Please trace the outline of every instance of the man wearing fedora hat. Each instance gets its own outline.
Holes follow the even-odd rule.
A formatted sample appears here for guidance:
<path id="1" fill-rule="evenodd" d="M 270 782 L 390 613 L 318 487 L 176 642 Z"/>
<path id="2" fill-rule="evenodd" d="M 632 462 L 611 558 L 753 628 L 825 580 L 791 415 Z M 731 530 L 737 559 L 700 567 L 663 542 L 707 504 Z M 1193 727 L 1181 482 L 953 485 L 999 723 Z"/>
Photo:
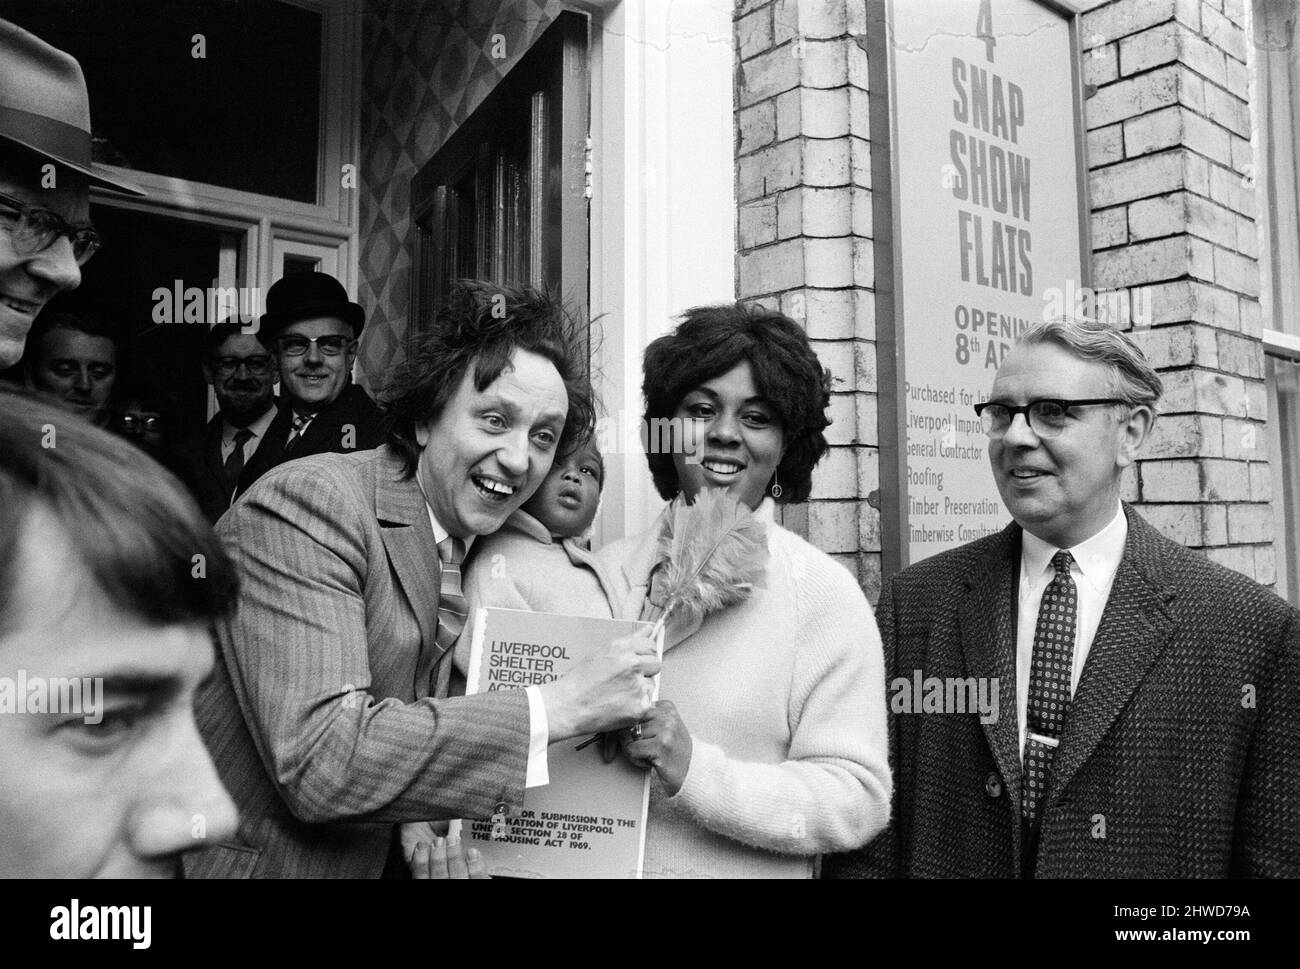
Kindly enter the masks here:
<path id="1" fill-rule="evenodd" d="M 236 497 L 268 470 L 288 460 L 320 453 L 342 453 L 373 449 L 383 443 L 382 414 L 365 390 L 351 382 L 350 374 L 364 320 L 364 309 L 348 299 L 345 289 L 333 276 L 318 272 L 300 272 L 286 276 L 274 284 L 267 293 L 267 312 L 261 317 L 258 338 L 275 356 L 280 382 L 280 409 L 267 431 L 266 438 L 240 473 Z"/>
<path id="2" fill-rule="evenodd" d="M 99 240 L 88 220 L 90 185 L 138 197 L 145 193 L 92 163 L 88 91 L 77 60 L 9 22 L 0 20 L 0 370 L 14 365 L 22 355 L 27 335 L 38 313 L 56 293 L 77 288 L 81 280 L 80 268 L 98 248 Z"/>

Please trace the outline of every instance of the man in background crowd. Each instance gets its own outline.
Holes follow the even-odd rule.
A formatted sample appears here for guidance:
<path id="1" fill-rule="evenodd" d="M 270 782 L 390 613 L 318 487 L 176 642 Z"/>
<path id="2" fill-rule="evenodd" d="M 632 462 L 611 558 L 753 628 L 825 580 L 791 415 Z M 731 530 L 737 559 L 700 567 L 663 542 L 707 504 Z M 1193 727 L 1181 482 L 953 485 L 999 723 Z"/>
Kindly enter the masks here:
<path id="1" fill-rule="evenodd" d="M 207 336 L 203 365 L 204 375 L 213 389 L 219 409 L 202 431 L 184 445 L 196 498 L 208 519 L 215 523 L 228 507 L 244 469 L 261 448 L 268 445 L 268 433 L 277 414 L 273 389 L 275 373 L 274 357 L 255 335 L 244 332 L 237 318 L 228 318 L 212 329 Z"/>
<path id="2" fill-rule="evenodd" d="M 80 268 L 98 248 L 99 240 L 89 222 L 89 184 L 127 194 L 144 195 L 91 162 L 91 131 L 87 89 L 78 61 L 9 22 L 0 19 L 0 370 L 10 367 L 22 357 L 26 338 L 39 312 L 56 293 L 75 289 L 81 282 Z"/>
<path id="3" fill-rule="evenodd" d="M 97 310 L 84 309 L 74 312 L 48 313 L 40 317 L 30 335 L 24 361 L 28 386 L 49 395 L 98 426 L 107 426 L 110 416 L 109 408 L 118 374 L 118 345 L 115 331 L 105 315 Z"/>
<path id="4" fill-rule="evenodd" d="M 351 381 L 351 371 L 364 321 L 364 310 L 349 299 L 342 285 L 331 276 L 316 271 L 290 274 L 274 284 L 267 293 L 267 312 L 261 317 L 258 338 L 274 354 L 280 382 L 280 409 L 267 430 L 265 446 L 259 446 L 240 472 L 236 495 L 243 493 L 265 472 L 287 460 L 322 453 L 343 453 L 373 449 L 383 443 L 381 412 L 366 392 Z"/>

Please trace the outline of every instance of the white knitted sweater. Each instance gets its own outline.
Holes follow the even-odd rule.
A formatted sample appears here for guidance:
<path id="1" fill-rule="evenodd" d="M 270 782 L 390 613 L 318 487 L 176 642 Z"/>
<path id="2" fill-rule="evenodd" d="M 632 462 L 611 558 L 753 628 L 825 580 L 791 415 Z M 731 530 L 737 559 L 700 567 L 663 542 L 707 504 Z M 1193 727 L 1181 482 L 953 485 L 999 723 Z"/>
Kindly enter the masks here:
<path id="1" fill-rule="evenodd" d="M 673 701 L 692 737 L 692 758 L 679 794 L 669 797 L 657 777 L 653 777 L 644 871 L 648 877 L 812 877 L 817 855 L 854 849 L 870 841 L 887 824 L 891 791 L 887 746 L 883 649 L 871 608 L 853 577 L 830 557 L 772 521 L 773 504 L 766 500 L 757 513 L 766 522 L 770 554 L 766 585 L 745 602 L 708 617 L 696 631 L 669 629 L 659 697 Z M 640 614 L 660 526 L 661 520 L 643 535 L 613 543 L 595 554 L 615 590 L 615 614 L 632 619 Z"/>

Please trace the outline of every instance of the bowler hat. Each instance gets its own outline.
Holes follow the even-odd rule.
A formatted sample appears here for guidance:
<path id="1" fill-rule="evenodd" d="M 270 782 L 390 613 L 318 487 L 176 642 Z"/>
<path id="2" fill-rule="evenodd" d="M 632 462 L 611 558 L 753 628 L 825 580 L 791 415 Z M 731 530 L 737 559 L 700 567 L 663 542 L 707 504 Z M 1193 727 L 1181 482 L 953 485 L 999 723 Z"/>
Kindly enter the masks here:
<path id="1" fill-rule="evenodd" d="M 145 196 L 145 191 L 120 179 L 92 162 L 90 113 L 87 87 L 79 64 L 73 57 L 9 22 L 0 19 L 0 140 L 20 146 L 87 176 L 92 183 L 128 195 Z"/>
<path id="2" fill-rule="evenodd" d="M 333 277 L 320 271 L 295 272 L 284 277 L 271 286 L 266 297 L 267 312 L 261 317 L 258 335 L 264 342 L 270 341 L 286 326 L 303 319 L 323 317 L 336 317 L 352 327 L 355 336 L 359 336 L 365 322 L 365 314 L 361 306 L 348 300 L 346 289 Z"/>

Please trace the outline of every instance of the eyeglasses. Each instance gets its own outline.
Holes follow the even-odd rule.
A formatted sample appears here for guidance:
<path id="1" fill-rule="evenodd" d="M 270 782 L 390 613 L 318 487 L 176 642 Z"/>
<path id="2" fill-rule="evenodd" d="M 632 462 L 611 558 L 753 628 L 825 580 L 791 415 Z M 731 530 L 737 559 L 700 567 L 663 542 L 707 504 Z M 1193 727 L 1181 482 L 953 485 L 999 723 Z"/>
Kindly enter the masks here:
<path id="1" fill-rule="evenodd" d="M 89 223 L 74 225 L 68 222 L 59 214 L 47 208 L 32 206 L 0 192 L 0 205 L 18 214 L 9 230 L 15 250 L 22 255 L 31 255 L 46 250 L 62 236 L 69 238 L 76 263 L 80 266 L 85 264 L 101 246 L 100 237 Z M 0 218 L 0 225 L 4 224 L 4 220 Z"/>
<path id="2" fill-rule="evenodd" d="M 155 431 L 159 428 L 160 420 L 156 415 L 139 415 L 127 413 L 120 417 L 120 426 L 124 431 L 136 434 Z"/>
<path id="3" fill-rule="evenodd" d="M 321 353 L 328 356 L 335 356 L 344 352 L 349 346 L 355 342 L 352 338 L 335 335 L 329 335 L 313 338 L 308 338 L 300 336 L 288 336 L 280 337 L 277 342 L 281 353 L 290 356 L 298 356 L 306 354 L 309 344 L 315 344 Z"/>
<path id="4" fill-rule="evenodd" d="M 1065 430 L 1070 409 L 1078 407 L 1108 404 L 1128 404 L 1120 398 L 1067 400 L 1059 399 L 1038 399 L 1021 406 L 1017 406 L 991 401 L 976 404 L 973 409 L 981 419 L 985 433 L 991 438 L 1003 438 L 1017 414 L 1024 414 L 1031 430 L 1040 438 L 1055 438 Z"/>
<path id="5" fill-rule="evenodd" d="M 236 373 L 242 365 L 250 374 L 258 376 L 264 375 L 269 372 L 273 359 L 268 355 L 256 355 L 248 357 L 234 357 L 230 356 L 218 358 L 213 365 L 214 370 L 220 377 L 228 377 Z"/>

